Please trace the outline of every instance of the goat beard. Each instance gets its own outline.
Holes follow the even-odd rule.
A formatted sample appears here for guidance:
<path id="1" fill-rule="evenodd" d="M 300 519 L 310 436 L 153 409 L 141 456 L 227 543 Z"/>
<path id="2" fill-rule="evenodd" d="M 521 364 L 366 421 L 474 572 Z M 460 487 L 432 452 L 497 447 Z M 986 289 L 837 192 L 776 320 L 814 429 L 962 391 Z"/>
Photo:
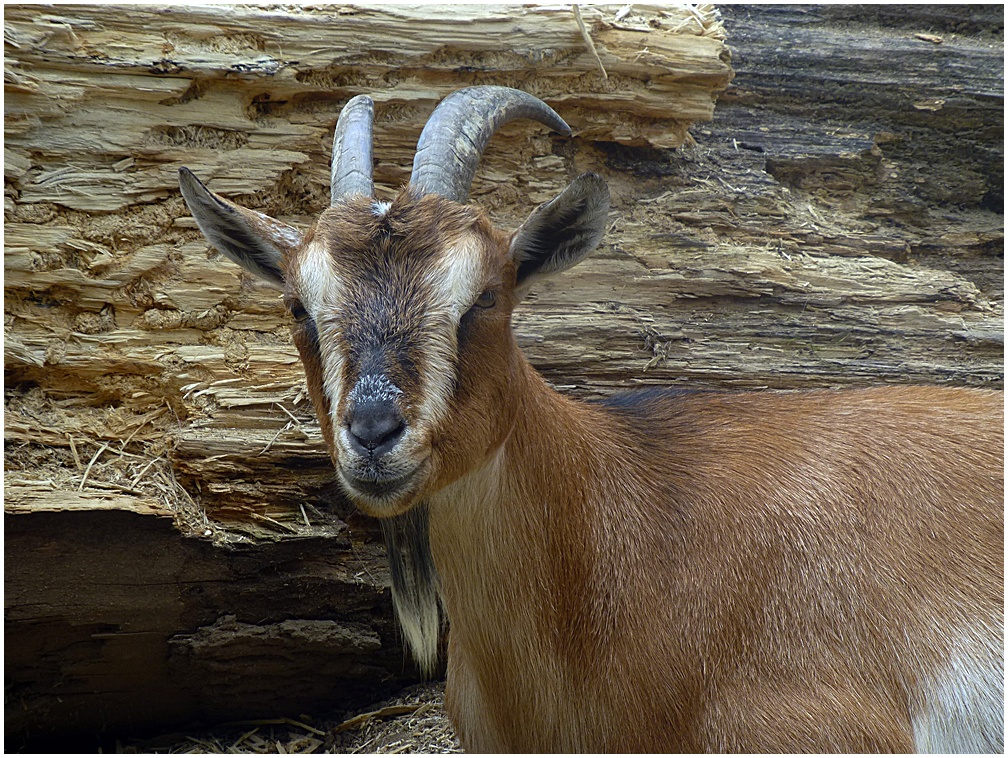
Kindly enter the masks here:
<path id="1" fill-rule="evenodd" d="M 408 645 L 423 675 L 428 676 L 433 674 L 438 660 L 440 621 L 438 597 L 438 577 L 431 553 L 429 534 L 429 515 L 427 503 L 419 503 L 405 513 L 380 520 L 390 564 L 393 605 Z"/>

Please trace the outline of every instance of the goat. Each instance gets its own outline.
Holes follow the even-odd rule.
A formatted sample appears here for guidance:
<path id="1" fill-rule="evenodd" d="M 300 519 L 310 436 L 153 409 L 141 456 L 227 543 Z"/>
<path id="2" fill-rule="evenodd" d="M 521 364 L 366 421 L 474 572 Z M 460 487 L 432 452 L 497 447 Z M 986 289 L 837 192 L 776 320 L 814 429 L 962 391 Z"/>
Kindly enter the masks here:
<path id="1" fill-rule="evenodd" d="M 373 102 L 363 95 L 351 99 L 336 122 L 330 204 L 307 234 L 211 193 L 186 169 L 179 170 L 182 193 L 204 236 L 226 256 L 282 288 L 324 436 L 345 494 L 364 512 L 384 520 L 409 596 L 397 603 L 411 647 L 429 664 L 437 631 L 435 587 L 450 622 L 445 707 L 466 749 L 505 751 L 1002 751 L 1003 743 L 1003 393 L 988 390 L 899 386 L 838 391 L 626 393 L 595 404 L 574 401 L 552 390 L 519 350 L 510 327 L 512 310 L 539 279 L 571 267 L 598 245 L 606 225 L 610 194 L 601 177 L 585 173 L 508 235 L 466 200 L 481 151 L 500 124 L 519 117 L 535 119 L 568 136 L 571 130 L 551 108 L 531 95 L 501 87 L 473 87 L 442 100 L 421 132 L 409 184 L 389 203 L 375 200 L 372 173 Z"/>

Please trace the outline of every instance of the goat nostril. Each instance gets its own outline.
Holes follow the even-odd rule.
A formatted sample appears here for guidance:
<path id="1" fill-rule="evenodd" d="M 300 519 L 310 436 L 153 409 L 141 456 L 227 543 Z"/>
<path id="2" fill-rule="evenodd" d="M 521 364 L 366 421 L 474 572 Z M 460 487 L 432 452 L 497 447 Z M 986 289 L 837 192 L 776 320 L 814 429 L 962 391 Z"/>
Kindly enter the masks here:
<path id="1" fill-rule="evenodd" d="M 360 454 L 382 454 L 392 449 L 405 430 L 405 421 L 394 404 L 390 402 L 374 402 L 357 405 L 348 419 L 347 427 L 351 443 Z"/>

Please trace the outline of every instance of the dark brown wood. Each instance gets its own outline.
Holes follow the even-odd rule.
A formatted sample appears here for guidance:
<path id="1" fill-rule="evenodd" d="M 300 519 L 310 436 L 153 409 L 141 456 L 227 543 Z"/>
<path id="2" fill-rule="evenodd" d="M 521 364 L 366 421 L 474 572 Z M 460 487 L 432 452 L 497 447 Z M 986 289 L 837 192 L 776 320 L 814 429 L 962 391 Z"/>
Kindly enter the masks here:
<path id="1" fill-rule="evenodd" d="M 89 494 L 34 497 L 18 493 L 18 506 L 5 514 L 5 659 L 7 749 L 60 736 L 64 745 L 91 746 L 96 739 L 198 721 L 217 721 L 342 708 L 386 694 L 417 678 L 396 629 L 387 590 L 387 567 L 377 539 L 353 545 L 348 527 L 331 515 L 327 535 L 225 545 L 181 534 L 170 512 L 152 501 L 121 495 L 103 498 Z"/>

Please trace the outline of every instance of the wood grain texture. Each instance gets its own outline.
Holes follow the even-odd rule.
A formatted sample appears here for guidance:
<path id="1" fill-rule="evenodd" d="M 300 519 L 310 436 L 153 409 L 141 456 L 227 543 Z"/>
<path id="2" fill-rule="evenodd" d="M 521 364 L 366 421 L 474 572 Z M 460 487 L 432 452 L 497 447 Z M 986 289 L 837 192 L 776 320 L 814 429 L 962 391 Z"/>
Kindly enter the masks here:
<path id="1" fill-rule="evenodd" d="M 609 233 L 591 259 L 534 291 L 514 320 L 520 345 L 555 387 L 585 398 L 643 385 L 785 389 L 897 382 L 1001 386 L 1003 377 L 1003 10 L 999 9 L 725 8 L 722 26 L 709 6 L 692 11 L 636 5 L 617 23 L 618 6 L 584 6 L 582 16 L 608 78 L 604 81 L 568 6 L 417 8 L 326 6 L 317 8 L 12 6 L 5 9 L 5 562 L 9 741 L 92 730 L 93 723 L 133 730 L 184 721 L 345 706 L 414 676 L 393 627 L 378 530 L 340 498 L 278 295 L 208 248 L 178 195 L 176 170 L 186 164 L 215 191 L 304 229 L 328 203 L 328 153 L 338 109 L 359 92 L 376 98 L 375 177 L 379 197 L 388 197 L 408 178 L 413 148 L 427 116 L 442 96 L 469 83 L 515 85 L 546 99 L 575 129 L 570 141 L 525 122 L 510 123 L 490 142 L 471 194 L 503 226 L 514 226 L 583 170 L 600 171 L 610 183 L 614 201 Z M 252 675 L 267 654 L 310 649 L 294 666 L 269 668 L 282 708 Z M 143 662 L 144 678 L 126 685 L 121 660 Z M 104 591 L 116 572 L 131 572 L 127 590 Z M 151 607 L 149 623 L 134 635 L 142 603 Z M 220 675 L 235 695 L 223 698 Z"/>
<path id="2" fill-rule="evenodd" d="M 355 513 L 338 493 L 278 296 L 209 251 L 178 195 L 177 168 L 188 164 L 214 189 L 304 228 L 327 203 L 332 128 L 344 102 L 361 92 L 376 98 L 377 191 L 387 196 L 408 178 L 416 138 L 437 101 L 458 87 L 485 82 L 523 87 L 558 107 L 582 138 L 669 147 L 681 145 L 691 122 L 712 117 L 715 96 L 732 78 L 722 26 L 709 6 L 695 11 L 641 7 L 615 22 L 615 7 L 585 9 L 583 16 L 610 78 L 604 83 L 569 7 L 344 7 L 10 7 L 5 12 L 5 339 L 7 733 L 9 745 L 75 735 L 93 739 L 100 725 L 134 731 L 165 724 L 345 707 L 380 696 L 416 676 L 395 629 L 378 527 Z M 547 199 L 569 170 L 544 128 L 514 123 L 499 134 L 477 180 L 476 192 L 494 208 Z M 535 158 L 542 168 L 515 185 Z"/>

